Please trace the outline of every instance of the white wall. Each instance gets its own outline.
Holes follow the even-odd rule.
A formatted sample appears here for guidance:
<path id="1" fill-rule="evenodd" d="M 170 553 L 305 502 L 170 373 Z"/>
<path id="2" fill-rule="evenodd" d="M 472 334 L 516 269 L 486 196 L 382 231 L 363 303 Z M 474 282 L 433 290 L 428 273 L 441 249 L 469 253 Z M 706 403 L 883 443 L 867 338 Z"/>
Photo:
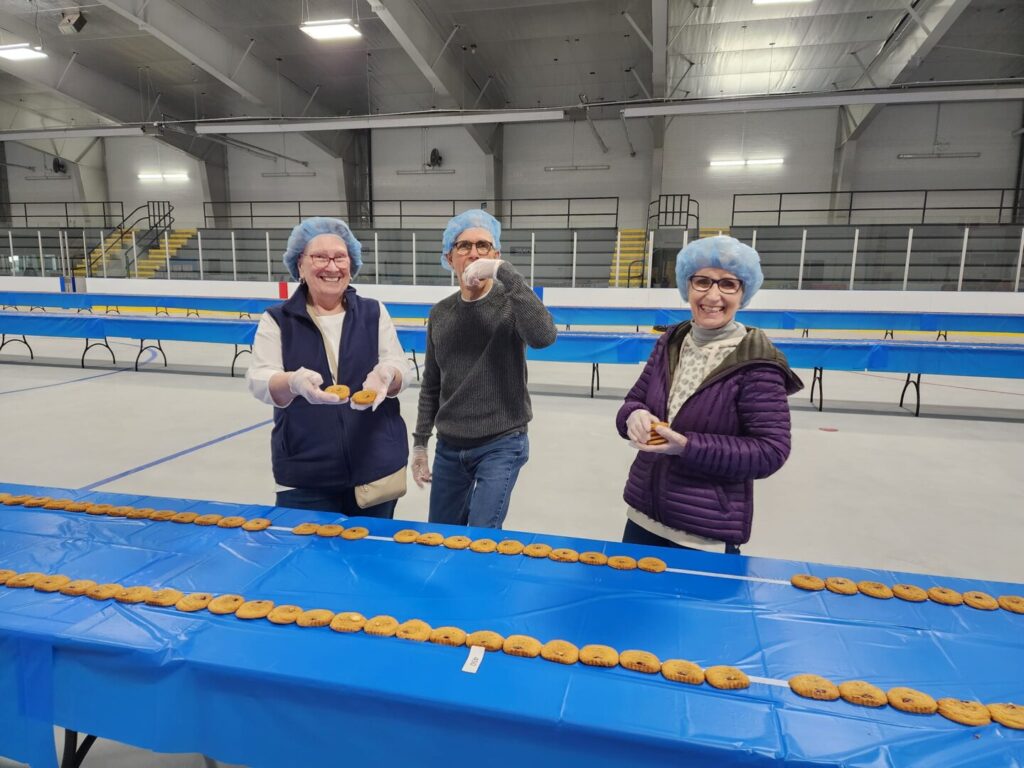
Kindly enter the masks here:
<path id="1" fill-rule="evenodd" d="M 123 201 L 126 215 L 134 208 L 149 201 L 170 201 L 174 208 L 175 226 L 179 228 L 203 226 L 203 213 L 205 169 L 197 159 L 151 138 L 104 138 L 107 167 L 108 188 L 111 199 Z M 143 181 L 136 178 L 139 172 L 188 173 L 188 181 Z"/>
<path id="2" fill-rule="evenodd" d="M 35 167 L 35 171 L 9 165 L 7 172 L 11 201 L 15 203 L 32 202 L 80 201 L 84 199 L 78 169 L 71 161 L 66 161 L 67 175 L 53 175 L 50 165 L 54 156 L 52 152 L 47 152 L 18 142 L 6 142 L 6 157 L 8 163 Z M 34 219 L 29 222 L 30 226 L 51 226 L 64 223 L 63 206 L 33 206 L 30 215 L 54 215 L 53 221 Z M 16 217 L 23 212 L 20 205 L 12 207 L 16 226 L 25 226 Z"/>
<path id="3" fill-rule="evenodd" d="M 373 193 L 375 200 L 417 199 L 428 200 L 449 199 L 484 200 L 491 196 L 487 190 L 487 165 L 490 161 L 464 128 L 460 127 L 423 128 L 373 130 L 371 139 Z M 444 170 L 454 170 L 453 174 L 398 175 L 399 170 L 422 170 L 432 148 L 437 148 L 442 156 Z"/>

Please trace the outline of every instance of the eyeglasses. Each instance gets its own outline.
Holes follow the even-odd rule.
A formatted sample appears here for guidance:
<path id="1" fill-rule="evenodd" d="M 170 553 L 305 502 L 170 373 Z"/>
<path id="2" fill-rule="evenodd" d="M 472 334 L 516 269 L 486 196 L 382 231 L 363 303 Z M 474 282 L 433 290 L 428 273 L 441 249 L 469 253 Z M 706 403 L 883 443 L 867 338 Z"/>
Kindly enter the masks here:
<path id="1" fill-rule="evenodd" d="M 460 255 L 468 255 L 475 246 L 477 253 L 481 256 L 488 256 L 494 248 L 494 244 L 487 241 L 459 241 L 454 244 L 454 250 Z"/>
<path id="2" fill-rule="evenodd" d="M 309 258 L 314 266 L 318 268 L 326 267 L 329 263 L 333 262 L 339 269 L 349 262 L 349 256 L 346 254 L 343 255 L 329 256 L 325 254 L 310 254 Z"/>
<path id="3" fill-rule="evenodd" d="M 743 288 L 743 282 L 736 278 L 727 277 L 716 279 L 701 275 L 694 275 L 689 278 L 689 286 L 700 292 L 706 292 L 710 290 L 712 286 L 717 285 L 721 294 L 736 294 Z"/>

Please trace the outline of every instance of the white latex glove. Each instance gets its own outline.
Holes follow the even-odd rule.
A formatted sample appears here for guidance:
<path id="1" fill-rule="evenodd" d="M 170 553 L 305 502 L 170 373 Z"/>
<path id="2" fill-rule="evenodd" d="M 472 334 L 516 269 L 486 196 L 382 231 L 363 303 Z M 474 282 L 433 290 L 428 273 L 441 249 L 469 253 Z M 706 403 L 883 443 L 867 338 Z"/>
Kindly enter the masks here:
<path id="1" fill-rule="evenodd" d="M 627 428 L 627 436 L 632 443 L 646 443 L 650 435 L 651 425 L 658 420 L 648 411 L 644 409 L 636 409 L 627 418 L 626 424 Z"/>
<path id="2" fill-rule="evenodd" d="M 500 259 L 488 259 L 482 258 L 475 261 L 465 268 L 462 274 L 462 281 L 465 286 L 469 288 L 476 288 L 480 287 L 488 280 L 495 278 L 499 267 L 504 262 Z"/>
<path id="3" fill-rule="evenodd" d="M 663 426 L 659 426 L 654 429 L 658 434 L 665 438 L 667 443 L 658 445 L 650 445 L 645 442 L 631 441 L 631 444 L 640 451 L 647 452 L 674 455 L 682 453 L 688 441 L 685 435 L 674 431 L 668 427 Z"/>
<path id="4" fill-rule="evenodd" d="M 382 403 L 387 395 L 388 391 L 396 376 L 397 372 L 393 365 L 383 363 L 378 363 L 367 376 L 362 385 L 362 389 L 367 390 L 372 390 L 377 392 L 377 397 L 372 405 L 372 410 L 376 410 L 378 406 Z"/>
<path id="5" fill-rule="evenodd" d="M 430 483 L 432 479 L 428 460 L 426 447 L 422 446 L 417 446 L 413 448 L 413 460 L 411 466 L 412 476 L 418 487 L 422 489 L 425 483 Z"/>
<path id="6" fill-rule="evenodd" d="M 341 399 L 336 395 L 325 392 L 320 388 L 323 383 L 323 377 L 315 371 L 300 367 L 299 369 L 290 373 L 288 382 L 291 393 L 298 397 L 302 397 L 308 402 L 315 405 L 324 404 L 339 404 Z"/>

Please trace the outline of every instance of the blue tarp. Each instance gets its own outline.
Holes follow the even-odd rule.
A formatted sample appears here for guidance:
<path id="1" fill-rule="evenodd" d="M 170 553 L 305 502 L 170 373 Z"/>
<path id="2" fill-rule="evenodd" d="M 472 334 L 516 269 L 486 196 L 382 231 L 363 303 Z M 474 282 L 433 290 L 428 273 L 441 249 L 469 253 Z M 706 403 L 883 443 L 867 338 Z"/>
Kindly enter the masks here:
<path id="1" fill-rule="evenodd" d="M 158 751 L 195 752 L 250 766 L 479 764 L 724 766 L 789 765 L 995 767 L 1024 765 L 1024 733 L 994 725 L 974 730 L 943 719 L 798 698 L 783 683 L 792 674 L 811 672 L 839 681 L 859 677 L 883 687 L 906 685 L 937 695 L 1021 703 L 1024 696 L 1022 615 L 799 591 L 786 582 L 794 572 L 1020 594 L 1022 586 L 504 532 L 522 541 L 660 558 L 684 572 L 648 573 L 366 539 L 358 541 L 293 536 L 286 529 L 302 521 L 337 521 L 326 513 L 92 492 L 90 501 L 271 518 L 276 528 L 259 533 L 0 506 L 0 566 L 137 585 L 240 594 L 287 603 L 480 629 L 651 651 L 660 657 L 737 665 L 756 678 L 748 690 L 730 691 L 682 685 L 639 673 L 487 654 L 476 675 L 461 672 L 467 650 L 211 615 L 0 588 L 0 682 L 22 681 L 17 707 L 5 686 L 0 753 L 50 766 L 40 726 L 50 722 Z M 389 537 L 400 527 L 491 537 L 495 531 L 359 518 L 375 536 Z M 75 497 L 66 490 L 0 486 L 0 490 Z"/>

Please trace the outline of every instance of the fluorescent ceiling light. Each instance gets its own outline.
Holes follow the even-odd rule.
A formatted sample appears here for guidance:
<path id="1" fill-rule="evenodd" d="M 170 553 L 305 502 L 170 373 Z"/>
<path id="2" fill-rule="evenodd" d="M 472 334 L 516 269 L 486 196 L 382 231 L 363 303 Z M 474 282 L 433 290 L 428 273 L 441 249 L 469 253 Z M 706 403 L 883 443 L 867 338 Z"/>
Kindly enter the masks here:
<path id="1" fill-rule="evenodd" d="M 427 175 L 450 174 L 454 174 L 456 169 L 425 169 L 423 170 L 396 170 L 396 175 Z"/>
<path id="2" fill-rule="evenodd" d="M 758 159 L 749 159 L 745 162 L 748 166 L 755 165 L 782 165 L 784 162 L 784 158 L 762 158 Z"/>
<path id="3" fill-rule="evenodd" d="M 814 0 L 752 0 L 752 5 L 771 5 L 792 4 L 812 2 Z"/>
<path id="4" fill-rule="evenodd" d="M 610 170 L 610 166 L 606 164 L 598 164 L 596 165 L 577 165 L 555 166 L 547 166 L 543 169 L 548 172 L 573 171 L 597 171 Z"/>
<path id="5" fill-rule="evenodd" d="M 745 166 L 746 162 L 745 160 L 740 159 L 738 160 L 714 160 L 710 161 L 710 166 L 715 167 Z"/>
<path id="6" fill-rule="evenodd" d="M 119 126 L 97 126 L 95 127 L 36 129 L 31 129 L 7 131 L 0 131 L 0 141 L 40 140 L 86 138 L 134 136 L 140 137 L 146 135 L 145 130 L 140 126 L 123 127 Z"/>
<path id="7" fill-rule="evenodd" d="M 351 19 L 329 19 L 331 20 L 311 21 L 305 22 L 300 25 L 300 30 L 309 36 L 317 40 L 329 40 L 358 38 L 362 36 L 360 31 L 352 25 Z"/>
<path id="8" fill-rule="evenodd" d="M 137 179 L 144 181 L 187 181 L 189 177 L 186 172 L 174 172 L 170 173 L 152 172 L 141 172 L 137 174 Z"/>
<path id="9" fill-rule="evenodd" d="M 295 121 L 237 121 L 197 122 L 194 127 L 196 134 L 277 133 L 377 129 L 528 122 L 541 122 L 565 119 L 565 111 L 561 109 L 550 110 L 519 110 L 439 113 L 429 113 L 364 117 L 345 117 Z"/>
<path id="10" fill-rule="evenodd" d="M 265 178 L 276 178 L 299 177 L 314 177 L 317 175 L 315 171 L 294 171 L 290 172 L 287 171 L 283 172 L 264 172 L 260 175 Z"/>
<path id="11" fill-rule="evenodd" d="M 897 159 L 930 159 L 977 158 L 981 156 L 981 152 L 950 152 L 946 153 L 938 152 L 932 153 L 901 153 L 897 155 Z"/>
<path id="12" fill-rule="evenodd" d="M 784 158 L 760 158 L 756 159 L 743 159 L 721 160 L 711 160 L 709 164 L 713 167 L 731 167 L 754 166 L 767 166 L 782 165 L 784 162 Z"/>
<path id="13" fill-rule="evenodd" d="M 40 50 L 33 48 L 32 49 L 27 42 L 0 46 L 0 57 L 13 61 L 46 58 L 47 54 Z"/>

